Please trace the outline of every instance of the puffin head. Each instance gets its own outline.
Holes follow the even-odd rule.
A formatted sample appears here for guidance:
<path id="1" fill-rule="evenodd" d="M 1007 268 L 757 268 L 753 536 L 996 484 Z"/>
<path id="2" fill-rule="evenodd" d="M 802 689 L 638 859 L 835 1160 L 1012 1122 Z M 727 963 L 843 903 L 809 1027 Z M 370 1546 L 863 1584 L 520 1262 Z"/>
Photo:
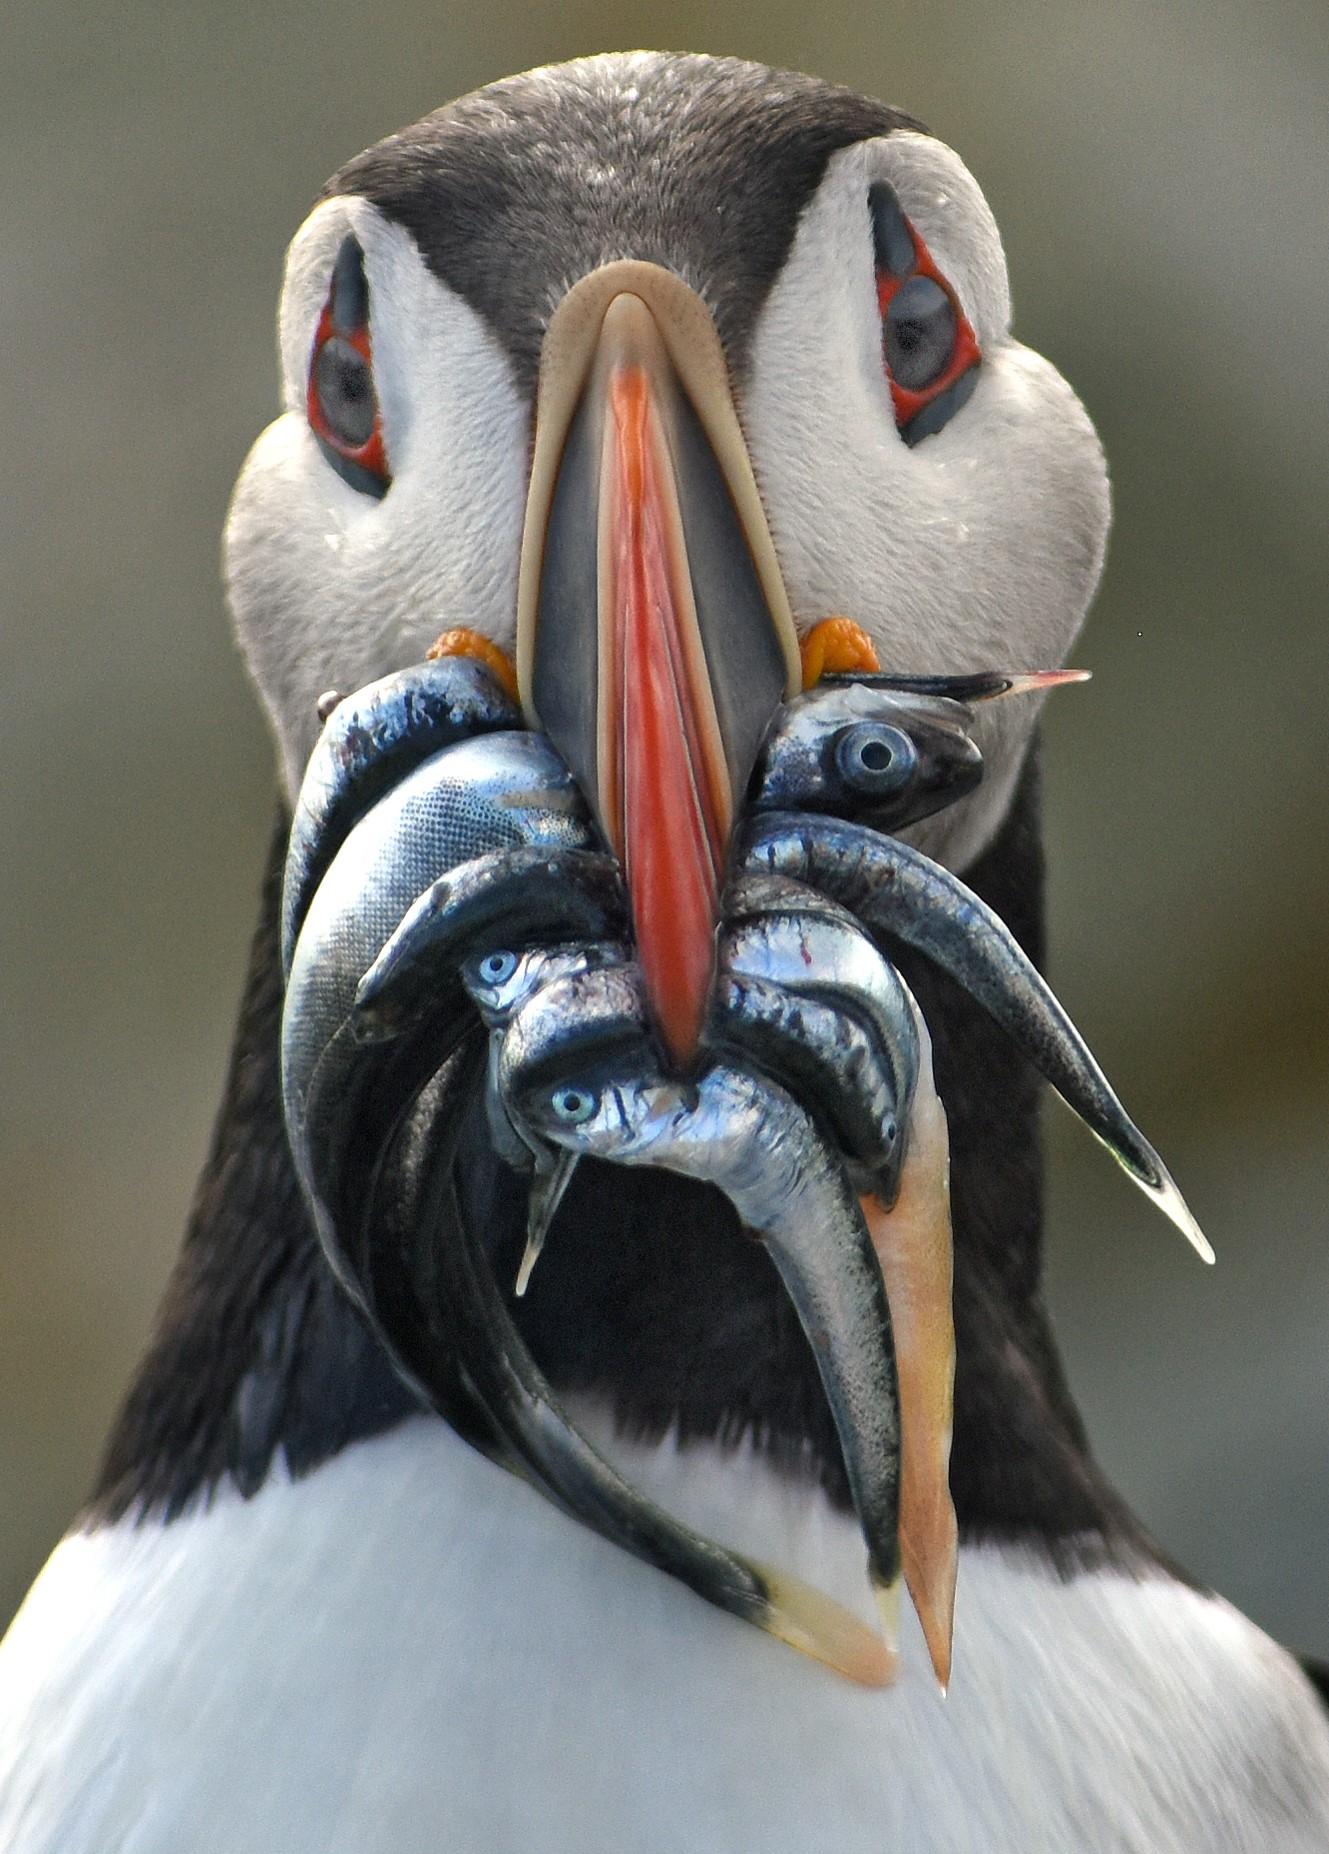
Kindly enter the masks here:
<path id="1" fill-rule="evenodd" d="M 936 673 L 1061 662 L 1077 632 L 1100 572 L 1109 513 L 1105 466 L 1089 417 L 1055 367 L 1012 338 L 1006 262 L 991 211 L 959 156 L 904 114 L 830 84 L 732 60 L 635 52 L 599 56 L 510 78 L 461 99 L 368 150 L 335 175 L 289 247 L 280 317 L 284 411 L 255 443 L 238 480 L 225 539 L 225 576 L 239 641 L 274 728 L 288 797 L 293 797 L 319 727 L 318 700 L 417 661 L 445 628 L 514 659 L 524 706 L 567 759 L 627 868 L 644 960 L 666 1042 L 684 1056 L 695 1035 L 726 833 L 774 707 L 810 674 L 808 636 L 832 613 L 856 620 L 888 671 Z M 930 853 L 961 869 L 987 845 L 1006 810 L 1036 716 L 1031 702 L 988 705 L 978 723 L 987 776 L 981 788 L 917 831 Z M 642 919 L 666 922 L 647 945 Z"/>

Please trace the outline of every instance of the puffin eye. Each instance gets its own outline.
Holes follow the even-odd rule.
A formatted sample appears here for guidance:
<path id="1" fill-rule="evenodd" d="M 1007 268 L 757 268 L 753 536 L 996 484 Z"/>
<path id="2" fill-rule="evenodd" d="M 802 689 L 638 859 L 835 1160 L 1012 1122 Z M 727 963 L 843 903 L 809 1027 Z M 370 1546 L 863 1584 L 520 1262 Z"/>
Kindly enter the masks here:
<path id="1" fill-rule="evenodd" d="M 377 414 L 377 405 L 369 363 L 351 343 L 334 333 L 321 344 L 315 357 L 312 382 L 320 423 L 331 441 L 349 451 L 363 448 L 373 435 Z"/>
<path id="2" fill-rule="evenodd" d="M 914 275 L 895 292 L 887 308 L 884 326 L 884 352 L 891 377 L 897 387 L 920 393 L 936 381 L 951 359 L 957 331 L 957 315 L 943 288 L 929 277 Z"/>
<path id="3" fill-rule="evenodd" d="M 937 267 L 922 239 L 903 213 L 893 189 L 877 182 L 869 190 L 879 312 L 882 319 L 882 350 L 898 426 L 905 442 L 911 446 L 942 428 L 973 392 L 981 356 L 974 330 L 961 310 L 955 291 Z"/>
<path id="4" fill-rule="evenodd" d="M 342 243 L 334 268 L 330 289 L 317 329 L 307 388 L 307 417 L 326 459 L 344 480 L 363 493 L 382 498 L 391 482 L 382 435 L 379 407 L 374 384 L 369 323 L 369 295 L 361 246 L 353 236 Z"/>
<path id="5" fill-rule="evenodd" d="M 591 1089 L 574 1085 L 565 1085 L 554 1091 L 550 1098 L 550 1107 L 555 1118 L 567 1125 L 579 1125 L 590 1119 L 596 1111 L 598 1104 L 598 1095 Z"/>

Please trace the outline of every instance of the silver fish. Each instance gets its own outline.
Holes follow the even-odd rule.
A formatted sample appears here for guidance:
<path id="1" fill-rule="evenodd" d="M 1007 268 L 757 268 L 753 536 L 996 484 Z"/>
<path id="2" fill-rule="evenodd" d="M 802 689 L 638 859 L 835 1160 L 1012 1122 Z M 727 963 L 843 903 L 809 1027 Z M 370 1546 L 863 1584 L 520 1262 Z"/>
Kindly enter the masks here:
<path id="1" fill-rule="evenodd" d="M 489 1432 L 470 1438 L 581 1523 L 685 1584 L 705 1601 L 775 1636 L 862 1685 L 881 1686 L 891 1678 L 894 1663 L 879 1638 L 848 1610 L 801 1581 L 703 1538 L 645 1499 L 593 1448 L 564 1410 L 516 1328 L 485 1256 L 481 1234 L 460 1210 L 450 1148 L 476 1085 L 474 1065 L 456 1064 L 442 1092 L 422 1102 L 390 1156 L 395 1204 L 387 1216 L 375 1212 L 372 1228 L 378 1250 L 386 1245 L 390 1286 L 399 1284 L 401 1253 L 395 1242 L 415 1243 L 428 1231 L 428 1252 L 411 1272 L 429 1280 L 430 1296 L 405 1329 L 419 1356 L 419 1334 L 433 1325 L 446 1344 L 445 1365 L 456 1359 L 468 1390 L 489 1418 Z M 437 1380 L 432 1370 L 424 1380 L 426 1390 Z"/>
<path id="2" fill-rule="evenodd" d="M 630 969 L 596 971 L 556 981 L 536 992 L 512 1017 L 499 1058 L 499 1087 L 514 1122 L 554 1144 L 628 1165 L 656 1166 L 708 1181 L 721 1189 L 772 1257 L 809 1338 L 837 1428 L 849 1483 L 866 1545 L 869 1575 L 892 1657 L 898 1636 L 899 1419 L 890 1319 L 880 1268 L 846 1171 L 805 1112 L 778 1084 L 730 1066 L 718 1064 L 690 1081 L 668 1079 L 644 1031 L 644 1007 L 638 975 Z M 577 1060 L 594 1045 L 600 1051 L 597 1061 Z"/>
<path id="3" fill-rule="evenodd" d="M 873 686 L 856 679 L 823 683 L 783 705 L 761 751 L 754 780 L 751 808 L 758 811 L 789 810 L 833 813 L 882 829 L 897 829 L 935 813 L 980 784 L 983 768 L 981 754 L 970 733 L 974 720 L 967 706 L 944 697 Z"/>
<path id="4" fill-rule="evenodd" d="M 780 875 L 815 888 L 839 901 L 873 933 L 898 937 L 948 973 L 1001 1027 L 1207 1262 L 1214 1260 L 1212 1250 L 1160 1156 L 1133 1123 L 1069 1016 L 1000 917 L 958 878 L 926 856 L 893 838 L 835 819 L 777 813 L 751 820 L 737 847 L 738 864 L 748 871 Z"/>
<path id="5" fill-rule="evenodd" d="M 811 1099 L 829 1116 L 838 1148 L 850 1160 L 854 1178 L 891 1201 L 917 1067 L 917 1035 L 911 1002 L 899 976 L 848 911 L 803 886 L 777 877 L 741 876 L 730 885 L 719 946 L 719 983 L 706 1040 L 752 1060 L 802 1099 Z"/>
<path id="6" fill-rule="evenodd" d="M 514 946 L 541 947 L 551 940 L 590 941 L 611 925 L 622 927 L 626 905 L 617 862 L 605 852 L 577 849 L 552 850 L 534 846 L 490 851 L 450 870 L 416 898 L 361 980 L 355 999 L 356 1032 L 365 1042 L 395 1036 L 432 1009 L 440 987 L 455 987 L 458 976 L 458 948 L 500 934 L 509 936 Z"/>
<path id="7" fill-rule="evenodd" d="M 357 819 L 427 757 L 472 736 L 522 727 L 520 711 L 481 664 L 466 658 L 449 658 L 417 665 L 374 682 L 344 699 L 329 697 L 324 727 L 305 771 L 292 824 L 283 897 L 280 944 L 284 974 L 289 974 L 297 935 L 314 892 Z"/>
<path id="8" fill-rule="evenodd" d="M 991 672 L 944 676 L 902 676 L 879 672 L 832 674 L 781 707 L 762 747 L 752 785 L 749 810 L 826 812 L 886 832 L 923 820 L 976 788 L 984 772 L 981 753 L 973 737 L 976 705 L 1086 680 L 1088 672 L 1059 670 L 1027 673 Z"/>
<path id="9" fill-rule="evenodd" d="M 282 1031 L 283 1106 L 297 1171 L 316 1213 L 334 1198 L 364 1094 L 373 1081 L 375 1065 L 364 1060 L 354 1008 L 361 981 L 416 900 L 440 878 L 456 881 L 460 867 L 495 851 L 584 852 L 598 847 L 593 827 L 571 777 L 553 752 L 538 736 L 512 731 L 464 741 L 429 758 L 390 790 L 351 829 L 309 902 L 288 976 Z M 471 1022 L 454 975 L 451 1013 L 457 1040 Z M 439 1061 L 451 1045 L 437 1038 L 447 1016 L 441 999 L 427 1028 Z M 319 1226 L 335 1268 L 342 1269 L 335 1228 Z M 457 960 L 471 947 L 462 943 L 454 948 Z"/>
<path id="10" fill-rule="evenodd" d="M 806 1083 L 803 1102 L 832 1125 L 866 1125 L 903 1096 L 901 1136 L 886 1149 L 884 1171 L 876 1175 L 861 1154 L 860 1207 L 882 1275 L 899 1378 L 900 1436 L 899 1539 L 903 1571 L 942 1690 L 949 1681 L 958 1535 L 947 1475 L 951 1435 L 955 1337 L 950 1302 L 952 1261 L 946 1120 L 932 1077 L 930 1043 L 918 1008 L 904 984 L 843 910 L 793 883 L 759 877 L 745 881 L 739 900 L 765 932 L 751 948 L 768 981 L 746 980 L 714 1015 L 729 1019 L 725 1032 L 777 1080 L 793 1075 Z M 561 1124 L 586 1112 L 590 1097 L 571 1068 L 559 1066 L 575 1004 L 560 980 L 627 963 L 627 948 L 611 946 L 475 954 L 463 967 L 463 981 L 491 1029 L 488 1101 L 490 1117 L 527 1156 L 549 1139 L 528 1123 L 519 1131 L 507 1108 L 505 1088 L 522 1088 L 525 1070 L 542 1069 L 550 1110 Z M 780 990 L 777 978 L 833 992 L 842 974 L 839 997 L 875 1018 L 873 1043 L 835 1007 Z M 578 1011 L 580 1020 L 635 1016 L 636 975 L 621 972 L 611 994 Z M 618 1130 L 607 1125 L 594 1142 L 599 1158 L 632 1163 L 632 1151 L 619 1135 L 632 1110 L 620 1105 Z M 623 1057 L 597 1076 L 600 1097 L 622 1101 Z M 504 1030 L 544 987 L 555 987 L 521 1025 L 503 1061 Z M 518 1288 L 529 1278 L 553 1204 L 529 1237 Z M 582 1151 L 580 1138 L 565 1132 L 554 1150 L 570 1171 Z M 841 1049 L 848 1026 L 857 1032 L 856 1063 L 838 1063 L 824 1051 Z M 556 1161 L 543 1169 L 555 1204 L 566 1177 Z M 753 1035 L 754 994 L 759 991 L 783 1009 L 757 1007 L 761 1028 Z M 725 1121 L 726 1137 L 742 1141 L 748 1132 L 741 1116 Z M 696 1157 L 698 1175 L 712 1177 L 705 1152 Z M 809 966 L 804 959 L 814 942 L 819 956 Z M 700 1098 L 684 1088 L 689 1108 Z"/>
<path id="11" fill-rule="evenodd" d="M 701 1538 L 648 1503 L 603 1460 L 562 1410 L 516 1328 L 476 1237 L 456 1204 L 451 1168 L 457 1129 L 475 1093 L 478 1025 L 461 988 L 460 963 L 504 918 L 533 933 L 608 932 L 620 925 L 617 889 L 563 879 L 598 854 L 598 839 L 567 771 L 541 738 L 514 730 L 464 742 L 426 759 L 353 823 L 310 899 L 296 940 L 282 1021 L 283 1101 L 296 1167 L 328 1259 L 343 1284 L 369 1317 L 405 1377 L 469 1439 L 533 1482 L 574 1517 L 688 1584 L 702 1596 L 867 1684 L 882 1685 L 891 1669 L 879 1642 L 855 1617 L 816 1591 Z M 379 970 L 380 985 L 363 996 L 366 973 L 393 943 L 397 952 Z"/>
<path id="12" fill-rule="evenodd" d="M 526 1245 L 515 1282 L 516 1295 L 524 1296 L 554 1217 L 569 1184 L 578 1156 L 575 1152 L 528 1140 L 512 1122 L 503 1100 L 497 1072 L 503 1035 L 513 1015 L 537 990 L 555 980 L 629 961 L 630 949 L 618 942 L 595 942 L 579 947 L 528 948 L 520 953 L 507 949 L 493 949 L 462 962 L 461 983 L 490 1032 L 487 1069 L 486 1106 L 492 1143 L 498 1154 L 516 1170 L 534 1169 L 528 1200 Z"/>

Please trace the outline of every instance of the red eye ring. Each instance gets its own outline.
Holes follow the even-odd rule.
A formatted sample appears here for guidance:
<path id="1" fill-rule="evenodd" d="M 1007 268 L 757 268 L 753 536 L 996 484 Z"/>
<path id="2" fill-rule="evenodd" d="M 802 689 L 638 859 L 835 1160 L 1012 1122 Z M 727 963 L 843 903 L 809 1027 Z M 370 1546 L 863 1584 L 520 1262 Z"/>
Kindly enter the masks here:
<path id="1" fill-rule="evenodd" d="M 914 277 L 924 277 L 938 286 L 948 298 L 955 316 L 956 332 L 950 359 L 937 377 L 919 391 L 899 386 L 886 368 L 897 424 L 903 429 L 922 411 L 981 360 L 981 351 L 974 329 L 963 311 L 953 288 L 934 262 L 929 251 L 910 221 L 901 215 L 914 249 L 914 261 L 910 270 L 902 274 L 895 274 L 879 266 L 875 275 L 879 313 L 884 322 L 891 302 L 903 286 Z"/>
<path id="2" fill-rule="evenodd" d="M 320 439 L 345 460 L 386 483 L 390 475 L 382 433 L 380 413 L 375 409 L 373 428 L 368 440 L 357 446 L 350 444 L 333 429 L 326 416 L 321 402 L 317 380 L 317 365 L 319 357 L 329 340 L 338 338 L 358 354 L 372 375 L 372 352 L 368 328 L 363 326 L 349 331 L 334 326 L 331 297 L 321 314 L 315 339 L 308 378 L 306 411 L 309 423 Z"/>
<path id="3" fill-rule="evenodd" d="M 387 492 L 391 479 L 374 379 L 370 329 L 370 297 L 362 247 L 354 234 L 344 238 L 333 267 L 328 294 L 315 333 L 306 385 L 306 416 L 326 460 L 351 487 L 379 499 Z"/>

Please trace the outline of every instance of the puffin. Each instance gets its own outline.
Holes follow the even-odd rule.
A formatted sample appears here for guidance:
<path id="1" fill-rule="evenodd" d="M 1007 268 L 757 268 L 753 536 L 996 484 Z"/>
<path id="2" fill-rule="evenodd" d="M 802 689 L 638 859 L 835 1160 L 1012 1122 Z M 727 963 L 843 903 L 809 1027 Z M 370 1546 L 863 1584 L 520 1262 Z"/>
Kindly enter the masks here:
<path id="1" fill-rule="evenodd" d="M 950 1483 L 959 1537 L 953 1676 L 940 1694 L 917 1621 L 905 1611 L 894 1680 L 858 1685 L 719 1610 L 573 1517 L 427 1405 L 328 1265 L 294 1168 L 281 1100 L 282 874 L 295 804 L 332 690 L 350 692 L 419 662 L 442 631 L 501 678 L 544 666 L 539 721 L 597 802 L 661 717 L 634 673 L 593 681 L 605 643 L 581 596 L 622 483 L 602 436 L 623 359 L 687 432 L 670 479 L 640 493 L 688 525 L 688 606 L 717 639 L 648 769 L 666 803 L 616 802 L 617 845 L 655 874 L 651 996 L 663 1042 L 686 1054 L 705 992 L 706 804 L 736 807 L 758 701 L 858 648 L 835 615 L 893 672 L 932 676 L 1065 661 L 1097 585 L 1110 515 L 1105 464 L 1090 418 L 1054 366 L 1015 340 L 1001 235 L 962 159 L 911 116 L 832 84 L 731 59 L 639 52 L 593 57 L 495 82 L 375 145 L 333 175 L 289 248 L 279 317 L 284 408 L 244 462 L 227 522 L 224 571 L 235 633 L 275 736 L 279 800 L 228 1077 L 179 1260 L 90 1497 L 0 1644 L 0 1846 L 9 1854 L 747 1854 L 1232 1853 L 1329 1847 L 1329 1722 L 1312 1673 L 1166 1556 L 1103 1476 L 1069 1393 L 1041 1295 L 1040 1083 L 964 990 L 922 964 L 905 968 L 927 1028 L 949 1127 L 956 1361 Z M 563 1404 L 625 1479 L 696 1531 L 861 1607 L 862 1555 L 841 1453 L 811 1349 L 767 1258 L 705 1179 L 583 1161 L 566 1186 L 535 1276 L 510 1313 Z M 978 712 L 983 782 L 905 834 L 999 914 L 1035 966 L 1044 942 L 1036 695 Z M 649 521 L 629 532 L 621 571 L 649 574 Z M 489 1170 L 478 1214 L 514 1220 Z M 717 743 L 704 774 L 695 761 L 702 709 Z"/>

